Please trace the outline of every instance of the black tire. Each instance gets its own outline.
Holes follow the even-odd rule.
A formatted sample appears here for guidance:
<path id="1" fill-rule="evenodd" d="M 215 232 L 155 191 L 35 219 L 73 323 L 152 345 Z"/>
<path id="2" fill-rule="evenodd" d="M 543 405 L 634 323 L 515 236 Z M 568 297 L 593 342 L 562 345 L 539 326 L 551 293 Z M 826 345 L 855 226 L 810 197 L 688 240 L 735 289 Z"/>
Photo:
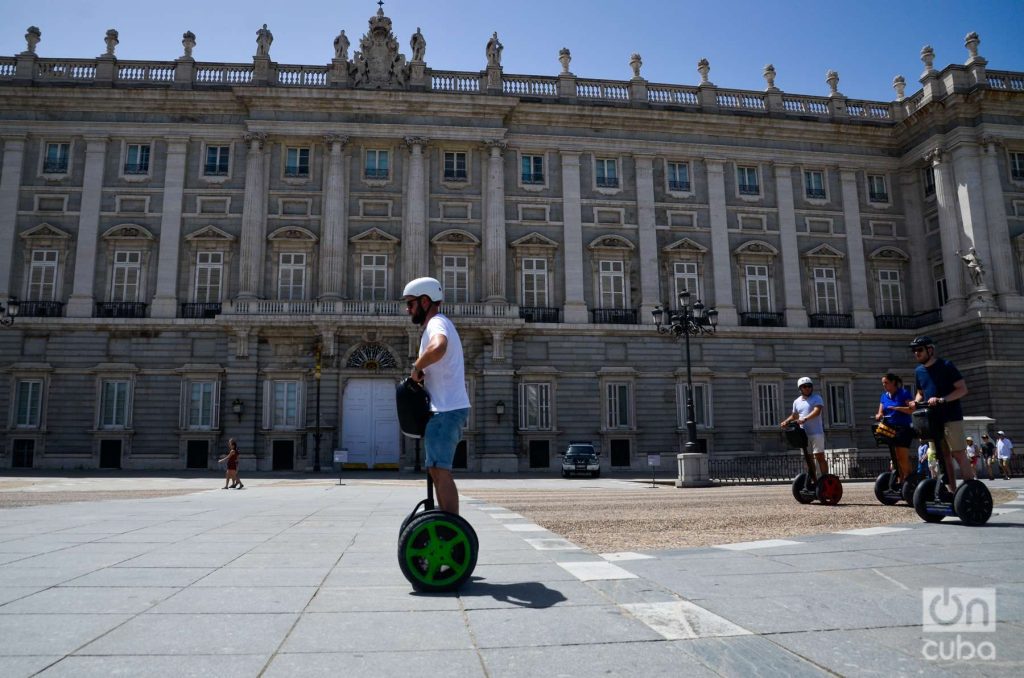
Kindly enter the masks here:
<path id="1" fill-rule="evenodd" d="M 934 501 L 934 495 L 938 480 L 930 478 L 922 481 L 918 484 L 913 497 L 913 505 L 916 512 L 923 521 L 931 523 L 936 523 L 941 521 L 944 516 L 936 514 L 929 513 L 927 509 L 927 504 Z"/>
<path id="2" fill-rule="evenodd" d="M 804 495 L 803 490 L 807 475 L 806 473 L 801 473 L 792 481 L 792 493 L 797 502 L 804 504 L 809 504 L 814 500 L 812 496 Z"/>
<path id="3" fill-rule="evenodd" d="M 890 483 L 892 472 L 884 472 L 876 478 L 874 486 L 874 493 L 877 500 L 881 503 L 888 506 L 895 504 L 900 500 L 890 494 Z"/>
<path id="4" fill-rule="evenodd" d="M 984 483 L 975 479 L 964 482 L 958 489 L 953 500 L 953 507 L 956 514 L 964 524 L 973 526 L 985 524 L 991 516 L 993 508 L 993 500 L 990 492 Z"/>
<path id="5" fill-rule="evenodd" d="M 908 505 L 913 506 L 914 493 L 918 484 L 922 481 L 922 477 L 916 473 L 912 473 L 903 483 L 901 489 L 902 498 Z"/>
<path id="6" fill-rule="evenodd" d="M 826 474 L 822 476 L 815 489 L 815 497 L 822 503 L 828 505 L 837 505 L 841 500 L 843 493 L 843 487 L 841 481 L 838 476 L 831 474 Z"/>
<path id="7" fill-rule="evenodd" d="M 457 590 L 469 579 L 475 568 L 479 549 L 477 537 L 471 525 L 458 515 L 437 510 L 417 514 L 408 524 L 399 539 L 397 553 L 400 569 L 415 590 L 422 592 L 445 592 Z"/>

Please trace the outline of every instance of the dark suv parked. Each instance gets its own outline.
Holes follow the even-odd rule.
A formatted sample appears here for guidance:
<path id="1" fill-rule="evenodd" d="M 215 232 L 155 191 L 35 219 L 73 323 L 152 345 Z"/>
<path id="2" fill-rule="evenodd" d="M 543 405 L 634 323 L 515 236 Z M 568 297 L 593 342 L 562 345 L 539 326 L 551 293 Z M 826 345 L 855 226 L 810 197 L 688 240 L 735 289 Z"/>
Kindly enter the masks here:
<path id="1" fill-rule="evenodd" d="M 597 452 L 593 444 L 588 441 L 571 441 L 569 446 L 562 458 L 562 476 L 566 478 L 573 474 L 587 474 L 595 478 L 600 476 L 600 464 Z"/>

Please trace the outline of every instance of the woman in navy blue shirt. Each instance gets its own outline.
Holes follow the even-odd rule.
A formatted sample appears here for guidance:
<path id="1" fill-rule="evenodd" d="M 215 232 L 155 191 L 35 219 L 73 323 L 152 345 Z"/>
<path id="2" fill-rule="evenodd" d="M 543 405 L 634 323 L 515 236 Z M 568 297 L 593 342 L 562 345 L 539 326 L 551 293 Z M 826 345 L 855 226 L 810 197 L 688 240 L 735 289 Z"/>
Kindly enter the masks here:
<path id="1" fill-rule="evenodd" d="M 883 421 L 897 432 L 893 441 L 897 463 L 899 467 L 896 471 L 900 482 L 906 479 L 912 472 L 913 467 L 908 455 L 910 443 L 913 439 L 911 408 L 908 403 L 915 398 L 905 386 L 899 376 L 890 372 L 882 377 L 883 392 L 880 397 L 878 410 L 875 416 L 876 421 Z"/>

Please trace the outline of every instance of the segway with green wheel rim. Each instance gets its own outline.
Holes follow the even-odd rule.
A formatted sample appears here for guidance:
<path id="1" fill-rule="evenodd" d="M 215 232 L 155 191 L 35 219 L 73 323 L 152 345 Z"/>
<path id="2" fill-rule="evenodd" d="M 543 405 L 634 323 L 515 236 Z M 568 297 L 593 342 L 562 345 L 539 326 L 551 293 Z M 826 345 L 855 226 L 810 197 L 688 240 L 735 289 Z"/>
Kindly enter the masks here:
<path id="1" fill-rule="evenodd" d="M 459 515 L 433 508 L 433 484 L 428 474 L 428 498 L 417 505 L 405 521 L 399 537 L 397 555 L 401 572 L 418 592 L 445 592 L 457 590 L 467 581 L 474 571 L 479 550 L 479 543 L 475 531 L 469 523 Z M 427 510 L 416 513 L 421 506 Z"/>

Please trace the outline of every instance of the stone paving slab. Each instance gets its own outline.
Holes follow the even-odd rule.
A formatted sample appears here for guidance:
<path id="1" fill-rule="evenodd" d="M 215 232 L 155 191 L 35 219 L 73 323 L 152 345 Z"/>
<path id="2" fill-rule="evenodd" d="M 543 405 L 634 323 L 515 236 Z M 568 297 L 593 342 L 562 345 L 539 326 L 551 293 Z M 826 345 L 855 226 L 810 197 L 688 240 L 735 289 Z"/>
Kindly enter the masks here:
<path id="1" fill-rule="evenodd" d="M 462 512 L 478 532 L 481 552 L 474 575 L 458 594 L 426 595 L 412 592 L 395 559 L 398 526 L 422 495 L 422 487 L 399 483 L 279 485 L 267 482 L 236 492 L 207 491 L 172 497 L 28 507 L 0 511 L 0 675 L 7 676 L 392 676 L 628 676 L 1021 675 L 1024 669 L 1024 511 L 999 515 L 985 528 L 968 528 L 951 521 L 926 526 L 909 513 L 901 532 L 808 535 L 731 550 L 709 547 L 602 556 L 578 548 L 539 526 L 514 531 L 531 520 L 465 497 Z M 989 586 L 997 590 L 997 632 L 970 636 L 990 640 L 999 653 L 997 661 L 925 659 L 921 645 L 932 637 L 922 632 L 922 587 Z"/>

